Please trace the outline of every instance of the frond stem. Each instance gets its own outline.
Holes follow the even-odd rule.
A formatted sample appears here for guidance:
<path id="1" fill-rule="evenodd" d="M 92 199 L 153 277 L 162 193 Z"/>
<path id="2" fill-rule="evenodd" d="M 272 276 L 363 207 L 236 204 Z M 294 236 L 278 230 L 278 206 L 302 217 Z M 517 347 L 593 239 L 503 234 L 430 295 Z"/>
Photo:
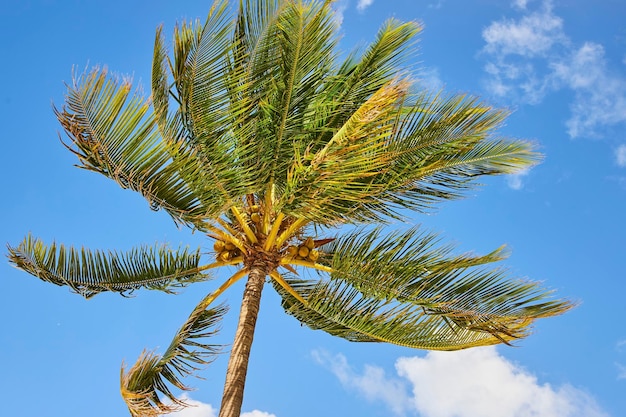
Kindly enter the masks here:
<path id="1" fill-rule="evenodd" d="M 294 221 L 276 240 L 275 245 L 278 248 L 298 230 L 306 225 L 309 221 L 303 218 L 299 218 Z"/>
<path id="2" fill-rule="evenodd" d="M 243 217 L 241 213 L 236 206 L 231 206 L 231 210 L 234 215 L 241 226 L 244 232 L 248 239 L 252 243 L 258 243 L 257 237 Z"/>
<path id="3" fill-rule="evenodd" d="M 218 235 L 221 239 L 234 245 L 243 252 L 245 253 L 246 249 L 244 244 L 241 240 L 236 237 L 236 232 L 227 222 L 220 218 L 215 219 L 226 231 L 213 227 L 208 227 L 208 229 Z"/>
<path id="4" fill-rule="evenodd" d="M 330 267 L 316 263 L 304 260 L 284 258 L 281 260 L 281 264 L 286 264 L 302 266 L 315 269 L 326 272 L 331 273 L 335 271 Z"/>
<path id="5" fill-rule="evenodd" d="M 275 198 L 275 189 L 273 181 L 271 181 L 267 188 L 265 195 L 265 200 L 263 218 L 263 233 L 267 235 L 270 228 L 270 224 Z"/>
<path id="6" fill-rule="evenodd" d="M 265 243 L 264 248 L 266 251 L 270 250 L 276 241 L 277 235 L 282 223 L 285 216 L 281 211 L 276 217 L 273 224 Z"/>
<path id="7" fill-rule="evenodd" d="M 279 285 L 300 302 L 304 305 L 308 307 L 308 302 L 298 294 L 282 277 L 279 272 L 275 270 L 269 273 L 269 274 Z"/>
<path id="8" fill-rule="evenodd" d="M 233 284 L 243 277 L 248 273 L 248 268 L 243 268 L 234 274 L 227 280 L 215 291 L 208 295 L 199 303 L 194 312 L 198 310 L 202 311 L 206 309 L 211 303 Z"/>

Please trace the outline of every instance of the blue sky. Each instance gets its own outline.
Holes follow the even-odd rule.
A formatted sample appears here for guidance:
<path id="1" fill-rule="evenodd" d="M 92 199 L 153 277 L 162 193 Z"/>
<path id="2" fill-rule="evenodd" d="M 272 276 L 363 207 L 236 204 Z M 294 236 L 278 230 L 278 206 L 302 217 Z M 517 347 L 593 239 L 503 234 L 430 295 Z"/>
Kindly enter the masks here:
<path id="1" fill-rule="evenodd" d="M 486 252 L 506 242 L 513 252 L 506 264 L 514 274 L 538 280 L 582 304 L 564 316 L 539 322 L 533 335 L 511 347 L 484 348 L 452 353 L 430 353 L 383 345 L 353 344 L 307 329 L 283 313 L 276 295 L 266 287 L 253 350 L 244 405 L 245 417 L 380 416 L 434 417 L 619 416 L 626 414 L 626 316 L 624 251 L 626 244 L 626 7 L 622 0 L 423 0 L 338 0 L 335 5 L 343 36 L 343 50 L 371 41 L 381 23 L 390 16 L 424 23 L 418 54 L 411 63 L 425 88 L 477 94 L 513 112 L 501 133 L 535 141 L 546 157 L 542 164 L 517 176 L 489 179 L 466 199 L 444 204 L 436 214 L 412 219 L 458 243 L 461 250 Z M 0 155 L 0 181 L 5 194 L 0 210 L 0 240 L 15 244 L 29 231 L 45 240 L 104 249 L 127 249 L 142 243 L 167 242 L 208 248 L 209 243 L 185 230 L 178 230 L 165 213 L 151 212 L 144 200 L 103 177 L 74 168 L 75 158 L 61 145 L 51 103 L 60 104 L 73 69 L 102 64 L 145 85 L 149 78 L 154 31 L 162 22 L 168 35 L 177 21 L 205 17 L 211 2 L 187 0 L 85 2 L 77 0 L 5 0 L 0 6 L 1 57 L 0 78 L 5 81 L 0 94 L 4 151 Z M 19 417 L 115 416 L 128 415 L 118 392 L 120 363 L 133 363 L 143 349 L 163 349 L 195 304 L 216 285 L 214 281 L 189 287 L 176 296 L 140 290 L 132 299 L 105 293 L 88 300 L 20 272 L 5 263 L 0 264 L 2 282 L 0 351 L 4 359 L 0 383 L 4 415 Z M 226 362 L 225 355 L 203 372 L 204 380 L 188 381 L 199 389 L 187 394 L 197 406 L 176 417 L 213 417 L 220 400 Z M 227 344 L 232 338 L 242 288 L 238 285 L 226 295 L 232 310 L 223 325 L 220 341 Z"/>

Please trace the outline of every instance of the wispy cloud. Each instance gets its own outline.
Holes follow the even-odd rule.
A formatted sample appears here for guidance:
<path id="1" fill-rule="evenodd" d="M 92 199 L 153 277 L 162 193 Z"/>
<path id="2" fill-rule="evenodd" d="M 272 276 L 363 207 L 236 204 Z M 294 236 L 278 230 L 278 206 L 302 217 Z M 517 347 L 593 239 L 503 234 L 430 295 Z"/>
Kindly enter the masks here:
<path id="1" fill-rule="evenodd" d="M 616 366 L 618 372 L 617 379 L 620 380 L 626 379 L 626 366 L 619 362 L 615 362 L 615 366 Z M 625 350 L 626 346 L 626 340 L 621 340 L 616 343 L 616 350 L 621 353 Z M 624 145 L 625 158 L 626 160 L 626 145 Z"/>
<path id="2" fill-rule="evenodd" d="M 397 413 L 402 412 L 421 417 L 499 417 L 503 416 L 518 417 L 538 416 L 547 417 L 608 417 L 591 396 L 582 390 L 566 385 L 557 388 L 545 383 L 540 383 L 533 374 L 501 356 L 493 346 L 454 352 L 431 352 L 423 357 L 409 357 L 397 359 L 396 372 L 402 379 L 386 376 L 384 370 L 373 366 L 366 366 L 362 372 L 354 372 L 343 355 L 317 354 L 320 361 L 331 370 L 346 387 L 355 390 L 368 399 L 382 401 Z M 409 394 L 406 390 L 407 382 L 411 389 Z"/>
<path id="3" fill-rule="evenodd" d="M 325 351 L 317 350 L 312 352 L 313 357 L 317 362 L 330 370 L 347 389 L 353 390 L 363 395 L 370 401 L 381 401 L 389 406 L 392 411 L 399 415 L 404 415 L 406 411 L 410 406 L 410 399 L 406 389 L 405 382 L 397 378 L 391 378 L 387 377 L 383 369 L 379 367 L 366 365 L 362 374 L 357 373 L 348 363 L 346 357 L 340 354 L 336 355 L 332 355 Z"/>
<path id="4" fill-rule="evenodd" d="M 599 136 L 604 128 L 626 123 L 626 74 L 610 67 L 605 57 L 605 51 L 603 45 L 593 42 L 585 42 L 577 46 L 565 33 L 563 19 L 555 14 L 551 0 L 541 0 L 533 11 L 529 9 L 529 0 L 514 0 L 512 6 L 523 13 L 518 19 L 504 19 L 493 22 L 483 30 L 484 47 L 481 55 L 488 57 L 484 68 L 489 76 L 486 85 L 493 95 L 517 99 L 530 104 L 539 104 L 548 93 L 567 89 L 575 94 L 570 106 L 571 116 L 565 124 L 570 137 Z"/>
<path id="5" fill-rule="evenodd" d="M 419 70 L 418 75 L 418 81 L 421 87 L 434 92 L 441 90 L 444 86 L 444 83 L 440 77 L 438 68 L 434 67 L 426 67 Z"/>
<path id="6" fill-rule="evenodd" d="M 486 42 L 485 51 L 496 56 L 496 58 L 504 58 L 510 55 L 518 55 L 524 57 L 530 57 L 545 56 L 555 44 L 564 42 L 563 23 L 562 19 L 552 14 L 552 7 L 545 3 L 543 8 L 539 11 L 528 14 L 518 20 L 506 19 L 492 23 L 483 32 L 483 38 Z"/>
<path id="7" fill-rule="evenodd" d="M 441 9 L 443 6 L 444 0 L 437 0 L 436 2 L 430 3 L 428 4 L 428 8 L 431 9 Z"/>
<path id="8" fill-rule="evenodd" d="M 183 410 L 167 415 L 173 417 L 217 417 L 218 411 L 209 404 L 203 403 L 199 401 L 191 399 L 187 394 L 183 394 L 180 398 L 192 406 L 183 409 Z M 277 417 L 273 414 L 257 410 L 254 410 L 250 412 L 245 412 L 241 414 L 241 417 Z"/>
<path id="9" fill-rule="evenodd" d="M 344 14 L 349 4 L 348 0 L 339 0 L 335 2 L 334 2 L 331 7 L 333 8 L 334 12 L 334 19 L 337 25 L 337 26 L 341 26 L 343 22 L 344 18 Z"/>
<path id="10" fill-rule="evenodd" d="M 357 6 L 357 10 L 361 11 L 361 12 L 373 4 L 374 0 L 358 0 Z"/>
<path id="11" fill-rule="evenodd" d="M 621 167 L 626 167 L 626 144 L 621 144 L 615 151 L 615 155 L 617 164 Z M 626 345 L 626 341 L 623 341 L 624 345 Z"/>
<path id="12" fill-rule="evenodd" d="M 525 10 L 530 0 L 513 0 L 512 2 L 512 6 L 519 9 Z"/>
<path id="13" fill-rule="evenodd" d="M 520 171 L 515 174 L 507 175 L 506 180 L 509 187 L 514 190 L 520 190 L 524 187 L 525 183 L 524 182 L 525 178 L 529 173 L 529 169 L 525 169 Z"/>

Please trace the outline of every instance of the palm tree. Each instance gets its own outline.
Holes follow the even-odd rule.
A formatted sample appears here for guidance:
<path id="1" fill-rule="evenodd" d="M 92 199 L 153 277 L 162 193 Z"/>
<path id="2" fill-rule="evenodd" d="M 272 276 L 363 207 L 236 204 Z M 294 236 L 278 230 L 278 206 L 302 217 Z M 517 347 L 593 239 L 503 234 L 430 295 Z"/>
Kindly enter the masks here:
<path id="1" fill-rule="evenodd" d="M 183 23 L 175 28 L 171 57 L 158 28 L 155 40 L 151 98 L 132 92 L 131 83 L 98 68 L 74 78 L 62 107 L 54 110 L 69 139 L 66 145 L 78 158 L 82 168 L 95 171 L 144 196 L 154 210 L 165 210 L 177 224 L 191 227 L 214 241 L 214 255 L 182 248 L 142 246 L 125 253 L 46 244 L 30 235 L 8 252 L 11 263 L 33 275 L 87 297 L 109 290 L 123 294 L 142 288 L 167 291 L 212 278 L 210 270 L 233 265 L 237 271 L 198 303 L 163 354 L 145 351 L 131 368 L 122 370 L 121 392 L 132 416 L 157 416 L 186 406 L 171 389 L 189 389 L 181 380 L 213 360 L 221 348 L 211 341 L 226 307 L 214 303 L 236 281 L 247 277 L 235 339 L 230 353 L 220 417 L 240 415 L 248 360 L 265 279 L 281 297 L 284 310 L 305 325 L 354 342 L 386 342 L 420 349 L 451 350 L 509 342 L 526 336 L 535 319 L 561 314 L 572 307 L 568 301 L 551 299 L 551 293 L 532 282 L 510 278 L 503 269 L 487 266 L 506 257 L 502 247 L 486 255 L 456 254 L 435 235 L 417 227 L 387 231 L 388 224 L 431 209 L 438 202 L 462 196 L 478 176 L 511 173 L 535 163 L 539 158 L 529 143 L 497 137 L 496 131 L 507 114 L 472 97 L 419 91 L 400 64 L 413 50 L 419 24 L 387 20 L 371 46 L 343 57 L 337 52 L 338 30 L 329 1 L 275 0 L 241 0 L 234 15 L 225 1 L 215 1 L 205 22 Z"/>

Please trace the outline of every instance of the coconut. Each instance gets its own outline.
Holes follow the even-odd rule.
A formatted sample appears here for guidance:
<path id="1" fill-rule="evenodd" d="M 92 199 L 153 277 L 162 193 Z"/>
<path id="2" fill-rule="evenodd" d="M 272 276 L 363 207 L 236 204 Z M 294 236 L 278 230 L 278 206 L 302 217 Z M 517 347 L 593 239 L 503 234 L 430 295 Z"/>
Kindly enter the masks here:
<path id="1" fill-rule="evenodd" d="M 312 249 L 309 253 L 307 258 L 313 262 L 314 262 L 319 258 L 320 254 L 318 250 L 314 249 Z"/>
<path id="2" fill-rule="evenodd" d="M 311 250 L 315 248 L 315 243 L 312 237 L 309 237 L 305 240 L 304 245 L 310 250 Z"/>
<path id="3" fill-rule="evenodd" d="M 225 242 L 224 242 L 220 240 L 216 240 L 214 243 L 213 247 L 216 253 L 217 251 L 218 253 L 223 251 L 225 247 Z"/>
<path id="4" fill-rule="evenodd" d="M 232 243 L 230 242 L 226 242 L 224 246 L 224 249 L 228 251 L 231 251 L 235 249 L 237 247 Z"/>
<path id="5" fill-rule="evenodd" d="M 287 249 L 287 254 L 292 257 L 297 256 L 299 247 L 295 246 L 289 246 Z"/>
<path id="6" fill-rule="evenodd" d="M 309 254 L 310 251 L 308 247 L 306 246 L 300 246 L 298 249 L 298 255 L 303 258 L 306 258 Z"/>

